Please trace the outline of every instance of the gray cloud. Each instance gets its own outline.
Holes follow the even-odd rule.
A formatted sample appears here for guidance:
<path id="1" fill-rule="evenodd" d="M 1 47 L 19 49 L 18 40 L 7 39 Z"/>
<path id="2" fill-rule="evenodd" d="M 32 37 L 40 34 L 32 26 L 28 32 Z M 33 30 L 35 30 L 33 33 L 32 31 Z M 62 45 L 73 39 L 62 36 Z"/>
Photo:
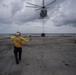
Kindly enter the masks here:
<path id="1" fill-rule="evenodd" d="M 61 9 L 57 12 L 59 13 L 56 13 L 54 18 L 53 21 L 56 26 L 60 26 L 67 25 L 76 27 L 76 13 L 75 9 L 76 5 L 75 2 L 76 4 L 76 0 L 70 0 L 65 2 L 64 2 L 61 7 L 62 9 L 61 11 Z"/>
<path id="2" fill-rule="evenodd" d="M 28 32 L 30 32 L 32 31 L 33 32 L 31 29 L 36 28 L 36 29 L 33 30 L 37 30 L 37 28 L 38 26 L 38 28 L 42 26 L 42 20 L 39 19 L 39 17 L 40 9 L 39 11 L 35 11 L 35 9 L 33 9 L 25 7 L 26 6 L 27 6 L 26 2 L 34 3 L 40 5 L 41 5 L 42 0 L 38 1 L 39 0 L 0 0 L 0 27 L 1 25 L 0 30 L 1 32 L 3 29 L 7 27 L 8 28 L 10 29 L 6 29 L 5 32 L 10 32 L 8 31 L 12 32 L 15 31 L 19 28 L 20 31 L 26 30 L 23 28 L 25 27 Z M 49 6 L 48 11 L 48 17 L 45 23 L 45 26 L 47 26 L 47 31 L 46 29 L 47 33 L 49 28 L 50 29 L 49 32 L 51 29 L 51 27 L 53 31 L 54 27 L 68 26 L 69 28 L 69 26 L 76 27 L 76 9 L 75 11 L 76 4 L 76 0 L 57 0 L 56 3 L 53 4 Z M 46 2 L 46 4 L 45 5 L 49 3 L 51 3 L 49 2 L 54 0 L 45 0 Z M 39 25 L 37 26 L 36 26 L 34 25 Z M 28 26 L 30 25 L 31 27 Z M 52 27 L 50 26 L 53 25 Z M 21 28 L 23 29 L 20 29 Z M 29 30 L 30 28 L 30 31 Z"/>
<path id="3" fill-rule="evenodd" d="M 18 0 L 11 3 L 11 9 L 13 10 L 11 10 L 13 15 L 19 11 L 21 11 L 24 1 Z"/>
<path id="4" fill-rule="evenodd" d="M 26 2 L 29 0 L 13 0 L 15 1 L 11 0 L 9 3 L 7 0 L 7 4 L 5 0 L 4 0 L 2 5 L 1 8 L 3 9 L 1 9 L 5 16 L 3 17 L 1 14 L 0 19 L 1 24 L 2 22 L 5 23 L 14 23 L 23 24 L 23 23 L 35 20 L 39 19 L 39 12 L 41 11 L 36 11 L 33 9 L 24 7 L 26 6 Z M 58 0 L 57 1 L 57 2 L 52 5 L 51 5 L 49 10 L 55 7 L 61 0 L 58 1 Z M 37 3 L 39 2 L 36 0 L 35 3 L 35 4 L 39 4 L 41 3 Z M 45 2 L 47 3 L 45 4 L 47 4 L 51 1 L 49 0 Z M 34 0 L 29 1 L 31 0 L 28 1 L 31 2 L 33 1 L 34 3 Z M 8 16 L 10 13 L 10 17 Z M 52 1 L 54 0 L 50 0 Z M 41 1 L 42 1 L 43 0 L 41 0 Z"/>
<path id="5" fill-rule="evenodd" d="M 3 1 L 5 0 L 0 0 L 0 5 Z"/>

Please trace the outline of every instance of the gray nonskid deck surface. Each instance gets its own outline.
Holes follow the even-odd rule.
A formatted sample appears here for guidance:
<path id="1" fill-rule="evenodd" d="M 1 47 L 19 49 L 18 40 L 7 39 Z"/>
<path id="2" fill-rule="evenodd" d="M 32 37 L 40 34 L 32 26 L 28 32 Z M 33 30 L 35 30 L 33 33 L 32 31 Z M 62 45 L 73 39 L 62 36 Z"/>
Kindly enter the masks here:
<path id="1" fill-rule="evenodd" d="M 22 59 L 18 65 L 16 65 L 14 56 L 13 51 L 13 43 L 10 39 L 6 39 L 0 40 L 0 46 L 1 44 L 0 49 L 0 75 L 76 75 L 76 45 L 74 41 L 74 37 L 56 37 L 58 36 L 53 37 L 49 36 L 51 37 L 32 37 L 32 40 L 29 42 L 23 42 L 23 46 Z"/>

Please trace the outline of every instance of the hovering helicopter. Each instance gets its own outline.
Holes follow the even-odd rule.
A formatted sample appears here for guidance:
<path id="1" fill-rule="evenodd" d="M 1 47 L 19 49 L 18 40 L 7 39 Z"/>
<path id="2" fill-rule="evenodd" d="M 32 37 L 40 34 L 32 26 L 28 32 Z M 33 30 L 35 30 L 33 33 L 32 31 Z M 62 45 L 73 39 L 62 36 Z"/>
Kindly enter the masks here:
<path id="1" fill-rule="evenodd" d="M 32 6 L 27 6 L 25 7 L 35 8 L 36 12 L 37 10 L 41 10 L 40 13 L 40 18 L 42 19 L 46 17 L 47 17 L 47 8 L 50 8 L 48 6 L 57 1 L 55 0 L 50 3 L 46 5 L 45 4 L 45 0 L 42 0 L 42 6 L 34 4 L 27 2 L 26 3 Z"/>

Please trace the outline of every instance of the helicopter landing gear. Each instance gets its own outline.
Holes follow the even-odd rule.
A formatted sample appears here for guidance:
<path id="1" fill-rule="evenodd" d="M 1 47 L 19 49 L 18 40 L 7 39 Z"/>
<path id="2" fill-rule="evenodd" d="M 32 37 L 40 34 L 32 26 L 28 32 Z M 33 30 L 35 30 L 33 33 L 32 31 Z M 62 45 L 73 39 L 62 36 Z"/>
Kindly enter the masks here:
<path id="1" fill-rule="evenodd" d="M 42 18 L 40 15 L 39 19 L 44 19 L 48 18 L 48 14 L 47 16 Z"/>

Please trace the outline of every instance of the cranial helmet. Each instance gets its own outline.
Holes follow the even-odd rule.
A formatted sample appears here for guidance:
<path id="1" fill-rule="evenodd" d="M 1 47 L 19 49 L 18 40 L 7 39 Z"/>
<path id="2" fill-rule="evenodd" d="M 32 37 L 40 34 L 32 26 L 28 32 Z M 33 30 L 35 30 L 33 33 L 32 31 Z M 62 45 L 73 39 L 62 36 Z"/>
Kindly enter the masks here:
<path id="1" fill-rule="evenodd" d="M 21 34 L 20 32 L 16 32 L 16 35 L 17 37 L 22 35 Z"/>

